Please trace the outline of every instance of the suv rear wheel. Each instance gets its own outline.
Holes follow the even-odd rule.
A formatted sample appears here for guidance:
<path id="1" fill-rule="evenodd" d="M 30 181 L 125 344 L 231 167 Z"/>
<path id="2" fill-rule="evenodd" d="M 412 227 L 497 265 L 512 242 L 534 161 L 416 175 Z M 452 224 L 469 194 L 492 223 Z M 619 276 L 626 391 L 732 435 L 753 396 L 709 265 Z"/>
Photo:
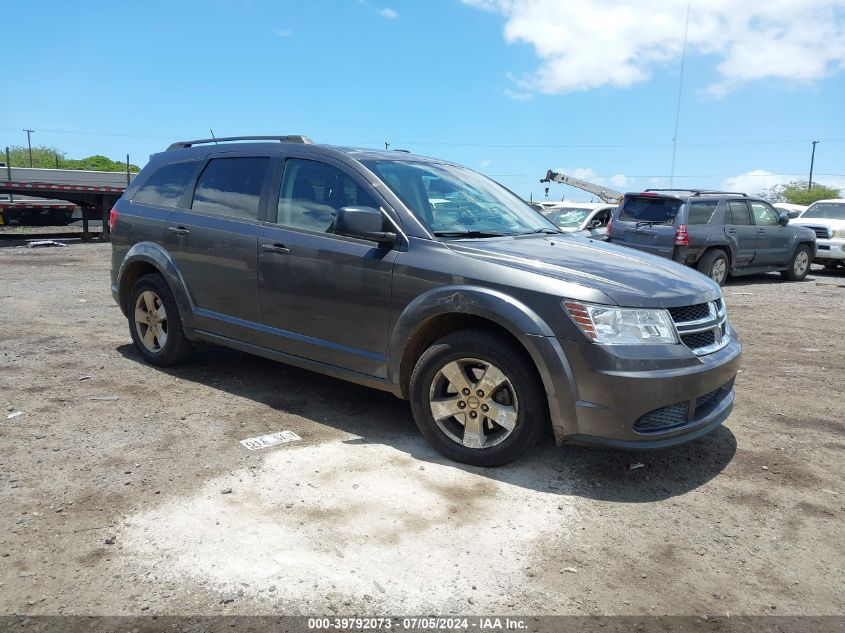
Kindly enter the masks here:
<path id="1" fill-rule="evenodd" d="M 425 351 L 417 362 L 410 381 L 411 408 L 418 427 L 425 438 L 442 454 L 452 460 L 478 466 L 498 466 L 510 462 L 536 443 L 543 430 L 547 416 L 547 407 L 543 390 L 530 359 L 525 352 L 503 337 L 479 330 L 464 330 L 447 335 Z"/>
<path id="2" fill-rule="evenodd" d="M 135 346 L 147 362 L 159 366 L 171 366 L 181 363 L 189 354 L 192 349 L 191 343 L 185 336 L 176 302 L 171 289 L 164 278 L 159 274 L 150 274 L 142 277 L 134 284 L 129 299 L 129 319 L 130 333 Z"/>
<path id="3" fill-rule="evenodd" d="M 782 271 L 782 275 L 788 280 L 793 281 L 799 281 L 804 279 L 809 272 L 811 260 L 811 249 L 806 245 L 801 243 L 798 247 L 787 269 Z"/>
<path id="4" fill-rule="evenodd" d="M 728 258 L 724 251 L 718 249 L 714 249 L 706 252 L 700 259 L 697 265 L 697 270 L 709 277 L 722 287 L 727 279 L 729 267 L 729 263 Z"/>

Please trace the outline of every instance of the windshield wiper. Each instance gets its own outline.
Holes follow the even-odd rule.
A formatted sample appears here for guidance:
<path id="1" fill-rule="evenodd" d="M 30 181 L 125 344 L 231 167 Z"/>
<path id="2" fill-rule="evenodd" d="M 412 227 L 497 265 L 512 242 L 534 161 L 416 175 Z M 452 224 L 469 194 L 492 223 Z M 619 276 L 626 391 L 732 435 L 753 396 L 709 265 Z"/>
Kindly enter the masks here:
<path id="1" fill-rule="evenodd" d="M 650 227 L 663 222 L 660 221 L 638 221 L 635 226 L 635 228 L 639 228 L 642 226 L 646 226 Z"/>
<path id="2" fill-rule="evenodd" d="M 521 233 L 518 235 L 543 234 L 558 234 L 562 231 L 546 228 L 541 228 L 525 233 Z"/>
<path id="3" fill-rule="evenodd" d="M 435 231 L 434 234 L 437 237 L 471 238 L 479 238 L 494 237 L 509 236 L 514 234 L 509 233 L 505 233 L 485 231 Z"/>

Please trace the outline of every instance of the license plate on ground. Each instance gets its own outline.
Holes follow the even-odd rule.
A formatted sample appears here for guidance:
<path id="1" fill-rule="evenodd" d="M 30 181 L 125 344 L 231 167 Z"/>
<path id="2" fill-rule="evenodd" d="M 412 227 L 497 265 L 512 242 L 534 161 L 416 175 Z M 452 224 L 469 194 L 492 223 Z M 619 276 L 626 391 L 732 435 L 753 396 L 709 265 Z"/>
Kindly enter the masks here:
<path id="1" fill-rule="evenodd" d="M 290 431 L 282 431 L 245 439 L 238 442 L 249 450 L 258 450 L 284 443 L 301 440 L 301 437 Z"/>

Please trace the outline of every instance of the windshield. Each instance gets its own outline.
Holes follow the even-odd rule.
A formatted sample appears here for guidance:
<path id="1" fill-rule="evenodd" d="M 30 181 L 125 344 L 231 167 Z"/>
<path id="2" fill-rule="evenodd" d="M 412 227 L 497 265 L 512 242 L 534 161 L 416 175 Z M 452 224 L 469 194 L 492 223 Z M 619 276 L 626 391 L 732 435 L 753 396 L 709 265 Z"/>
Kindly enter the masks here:
<path id="1" fill-rule="evenodd" d="M 845 203 L 822 203 L 813 205 L 801 215 L 801 219 L 810 218 L 841 219 L 845 219 Z"/>
<path id="2" fill-rule="evenodd" d="M 624 221 L 631 221 L 639 223 L 658 224 L 672 224 L 682 203 L 680 200 L 655 196 L 635 196 L 626 199 L 619 217 Z"/>
<path id="3" fill-rule="evenodd" d="M 485 237 L 550 232 L 558 232 L 554 226 L 524 201 L 494 181 L 472 170 L 444 163 L 392 160 L 370 160 L 362 163 L 380 177 L 384 182 L 435 235 L 443 237 Z"/>
<path id="4" fill-rule="evenodd" d="M 581 208 L 569 208 L 564 210 L 553 210 L 545 212 L 546 217 L 559 227 L 564 228 L 575 227 L 579 227 L 592 211 L 591 209 Z"/>

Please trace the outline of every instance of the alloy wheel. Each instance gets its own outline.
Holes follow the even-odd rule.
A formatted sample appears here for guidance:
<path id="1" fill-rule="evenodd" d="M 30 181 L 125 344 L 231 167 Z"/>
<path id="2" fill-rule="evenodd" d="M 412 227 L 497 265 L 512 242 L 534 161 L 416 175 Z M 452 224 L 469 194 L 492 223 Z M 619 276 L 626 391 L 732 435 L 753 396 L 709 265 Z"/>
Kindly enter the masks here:
<path id="1" fill-rule="evenodd" d="M 468 448 L 485 449 L 501 443 L 511 435 L 517 424 L 519 406 L 515 390 L 509 378 L 496 366 L 486 361 L 472 358 L 463 358 L 449 362 L 439 369 L 431 385 L 429 397 L 429 404 L 432 415 L 440 430 L 453 441 Z"/>
<path id="2" fill-rule="evenodd" d="M 157 354 L 166 345 L 168 328 L 167 315 L 164 305 L 160 297 L 154 292 L 150 290 L 145 290 L 138 295 L 136 302 L 134 314 L 135 326 L 140 340 L 146 349 Z"/>

